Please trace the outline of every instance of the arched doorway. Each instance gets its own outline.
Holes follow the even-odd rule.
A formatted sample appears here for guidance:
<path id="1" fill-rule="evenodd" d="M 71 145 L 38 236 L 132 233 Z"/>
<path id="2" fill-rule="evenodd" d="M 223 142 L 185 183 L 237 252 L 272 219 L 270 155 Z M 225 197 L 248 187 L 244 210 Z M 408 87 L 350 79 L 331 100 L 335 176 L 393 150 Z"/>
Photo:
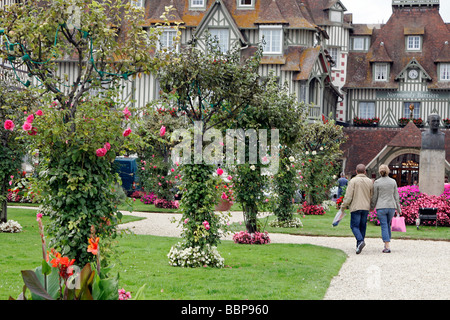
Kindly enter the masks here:
<path id="1" fill-rule="evenodd" d="M 420 156 L 418 154 L 407 153 L 398 156 L 390 162 L 389 167 L 391 171 L 390 176 L 397 181 L 397 185 L 400 187 L 408 185 L 418 184 Z"/>

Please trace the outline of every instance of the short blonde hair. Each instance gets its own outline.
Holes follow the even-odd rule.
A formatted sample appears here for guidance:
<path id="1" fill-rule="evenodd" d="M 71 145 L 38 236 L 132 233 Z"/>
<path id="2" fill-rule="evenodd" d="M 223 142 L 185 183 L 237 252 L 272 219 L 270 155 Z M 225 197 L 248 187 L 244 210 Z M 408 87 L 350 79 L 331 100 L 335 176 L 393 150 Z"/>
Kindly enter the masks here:
<path id="1" fill-rule="evenodd" d="M 387 176 L 390 172 L 390 170 L 388 166 L 384 164 L 379 167 L 379 172 L 382 177 L 383 177 Z"/>

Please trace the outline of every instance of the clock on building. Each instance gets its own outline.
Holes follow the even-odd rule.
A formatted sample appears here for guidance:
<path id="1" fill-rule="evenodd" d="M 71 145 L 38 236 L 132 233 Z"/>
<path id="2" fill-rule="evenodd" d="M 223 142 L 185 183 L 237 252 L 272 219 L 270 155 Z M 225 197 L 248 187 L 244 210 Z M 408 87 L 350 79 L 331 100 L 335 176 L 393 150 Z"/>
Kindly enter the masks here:
<path id="1" fill-rule="evenodd" d="M 417 70 L 415 69 L 413 69 L 409 71 L 408 75 L 410 79 L 416 79 L 418 76 L 419 75 Z"/>

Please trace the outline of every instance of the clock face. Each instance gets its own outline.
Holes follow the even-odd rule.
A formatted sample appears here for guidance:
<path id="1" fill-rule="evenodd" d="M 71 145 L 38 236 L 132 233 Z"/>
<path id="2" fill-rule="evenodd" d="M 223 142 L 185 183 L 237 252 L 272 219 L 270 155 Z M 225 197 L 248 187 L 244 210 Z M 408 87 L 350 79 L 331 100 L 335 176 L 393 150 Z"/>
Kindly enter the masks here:
<path id="1" fill-rule="evenodd" d="M 408 74 L 411 79 L 416 79 L 418 76 L 418 71 L 414 69 L 412 70 L 410 70 Z"/>

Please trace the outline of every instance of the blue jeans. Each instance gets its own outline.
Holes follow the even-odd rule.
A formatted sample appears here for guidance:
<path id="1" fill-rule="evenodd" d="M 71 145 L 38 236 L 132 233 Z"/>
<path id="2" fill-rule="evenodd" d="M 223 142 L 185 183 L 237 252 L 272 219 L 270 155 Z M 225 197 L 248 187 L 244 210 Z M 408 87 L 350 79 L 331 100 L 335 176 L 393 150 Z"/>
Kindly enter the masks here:
<path id="1" fill-rule="evenodd" d="M 357 241 L 357 245 L 364 240 L 366 232 L 367 223 L 367 219 L 369 212 L 368 210 L 358 210 L 351 212 L 351 214 L 350 227 Z"/>
<path id="2" fill-rule="evenodd" d="M 381 209 L 377 209 L 377 216 L 380 222 L 381 228 L 382 240 L 385 242 L 390 242 L 391 236 L 391 224 L 393 217 L 395 213 L 395 209 L 393 208 L 385 208 Z"/>

